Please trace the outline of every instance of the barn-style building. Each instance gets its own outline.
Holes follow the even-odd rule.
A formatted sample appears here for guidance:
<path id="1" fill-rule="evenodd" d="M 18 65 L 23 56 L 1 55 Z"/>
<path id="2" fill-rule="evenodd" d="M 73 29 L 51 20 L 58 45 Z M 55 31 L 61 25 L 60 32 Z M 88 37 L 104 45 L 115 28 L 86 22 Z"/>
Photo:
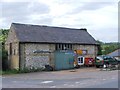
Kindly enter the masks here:
<path id="1" fill-rule="evenodd" d="M 73 63 L 74 59 L 74 51 L 77 51 L 79 55 L 79 56 L 86 57 L 90 57 L 95 58 L 96 54 L 97 56 L 98 48 L 97 49 L 98 45 L 95 40 L 87 31 L 87 29 L 79 29 L 60 27 L 47 26 L 37 25 L 33 25 L 16 23 L 12 23 L 10 29 L 7 40 L 6 39 L 5 47 L 8 52 L 8 56 L 9 64 L 11 69 L 18 69 L 31 68 L 31 67 L 38 68 L 46 66 L 44 65 L 49 65 L 53 67 L 53 68 L 57 70 L 64 69 L 68 69 L 73 67 Z M 71 66 L 69 65 L 70 63 L 71 65 Z"/>

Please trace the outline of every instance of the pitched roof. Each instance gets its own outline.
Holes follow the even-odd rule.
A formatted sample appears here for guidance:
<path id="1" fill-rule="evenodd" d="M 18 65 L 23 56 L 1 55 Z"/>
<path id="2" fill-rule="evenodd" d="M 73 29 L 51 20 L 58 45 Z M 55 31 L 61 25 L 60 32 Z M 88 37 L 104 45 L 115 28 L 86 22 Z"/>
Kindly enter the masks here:
<path id="1" fill-rule="evenodd" d="M 96 44 L 96 40 L 88 33 L 86 29 L 75 29 L 71 28 L 57 27 L 48 26 L 32 25 L 26 24 L 12 23 L 11 27 L 14 29 L 18 39 L 21 42 L 35 42 L 50 43 L 65 43 L 80 44 Z"/>
<path id="2" fill-rule="evenodd" d="M 120 56 L 120 49 L 118 49 L 114 51 L 108 54 L 108 55 L 113 57 L 118 56 Z"/>

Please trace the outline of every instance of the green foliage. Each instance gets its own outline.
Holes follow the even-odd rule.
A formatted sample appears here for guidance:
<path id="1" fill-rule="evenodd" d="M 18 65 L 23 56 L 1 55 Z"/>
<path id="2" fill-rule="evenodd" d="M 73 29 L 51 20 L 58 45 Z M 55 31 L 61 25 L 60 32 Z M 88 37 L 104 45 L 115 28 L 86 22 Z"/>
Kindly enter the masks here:
<path id="1" fill-rule="evenodd" d="M 104 43 L 98 40 L 97 41 L 98 45 L 99 44 L 98 48 L 98 52 L 97 55 L 102 55 L 102 45 Z"/>
<path id="2" fill-rule="evenodd" d="M 25 68 L 21 70 L 19 69 L 13 69 L 4 71 L 0 71 L 0 74 L 4 74 L 2 75 L 9 74 L 19 74 L 24 73 L 37 72 L 44 71 L 44 69 L 43 68 L 39 68 L 35 69 L 36 68 L 28 69 L 30 68 Z"/>
<path id="3" fill-rule="evenodd" d="M 19 73 L 28 73 L 33 72 L 44 71 L 44 69 L 42 68 L 35 68 L 33 67 L 32 69 L 26 68 L 19 70 Z"/>
<path id="4" fill-rule="evenodd" d="M 14 70 L 10 70 L 2 71 L 2 75 L 9 74 L 16 74 L 20 72 L 16 69 L 12 69 Z"/>
<path id="5" fill-rule="evenodd" d="M 102 48 L 100 44 L 98 47 L 98 51 L 97 55 L 102 55 Z"/>
<path id="6" fill-rule="evenodd" d="M 110 53 L 120 48 L 119 45 L 120 47 L 120 43 L 104 43 L 102 46 L 102 54 L 104 54 L 105 55 Z"/>
<path id="7" fill-rule="evenodd" d="M 1 61 L 0 62 L 2 62 L 2 70 L 7 70 L 8 68 L 8 64 L 7 55 L 7 51 L 5 49 L 5 42 L 7 38 L 9 30 L 7 29 L 0 29 L 0 60 L 3 60 Z"/>
<path id="8" fill-rule="evenodd" d="M 7 55 L 7 51 L 3 49 L 2 52 L 2 70 L 7 70 L 8 68 L 8 60 Z"/>
<path id="9" fill-rule="evenodd" d="M 96 40 L 97 43 L 101 45 L 103 44 L 103 42 L 98 40 Z"/>
<path id="10" fill-rule="evenodd" d="M 117 42 L 105 43 L 101 41 L 97 40 L 98 45 L 99 43 L 98 51 L 98 55 L 105 55 L 110 53 L 120 48 L 120 43 Z"/>
<path id="11" fill-rule="evenodd" d="M 4 44 L 6 40 L 8 35 L 9 29 L 0 29 L 0 43 L 3 43 Z"/>

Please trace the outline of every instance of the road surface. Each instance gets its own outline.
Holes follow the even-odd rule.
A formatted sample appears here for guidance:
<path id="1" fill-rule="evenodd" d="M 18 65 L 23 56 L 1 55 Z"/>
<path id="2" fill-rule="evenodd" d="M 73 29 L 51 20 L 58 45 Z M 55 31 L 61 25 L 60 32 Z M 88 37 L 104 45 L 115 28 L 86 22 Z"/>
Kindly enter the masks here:
<path id="1" fill-rule="evenodd" d="M 5 88 L 118 88 L 118 70 L 108 71 L 102 71 L 99 69 L 92 67 L 88 68 L 85 68 L 73 70 L 54 71 L 50 72 L 38 72 L 32 73 L 22 74 L 6 75 L 2 76 L 2 87 Z"/>

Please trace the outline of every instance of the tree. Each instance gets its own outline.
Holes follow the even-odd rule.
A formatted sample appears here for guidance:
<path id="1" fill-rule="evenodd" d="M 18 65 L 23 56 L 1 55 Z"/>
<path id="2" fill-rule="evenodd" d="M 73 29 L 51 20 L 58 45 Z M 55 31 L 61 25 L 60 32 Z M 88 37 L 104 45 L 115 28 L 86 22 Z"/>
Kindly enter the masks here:
<path id="1" fill-rule="evenodd" d="M 7 55 L 7 51 L 5 49 L 5 42 L 7 38 L 9 30 L 10 29 L 0 29 L 0 61 L 1 59 L 0 63 L 2 64 L 2 70 L 4 70 L 8 69 L 8 64 Z"/>
<path id="2" fill-rule="evenodd" d="M 4 48 L 4 45 L 8 35 L 9 29 L 0 29 L 0 44 L 1 42 Z"/>
<path id="3" fill-rule="evenodd" d="M 98 51 L 97 55 L 102 55 L 102 45 L 104 43 L 98 40 L 97 41 L 98 45 L 99 43 L 98 47 Z"/>

